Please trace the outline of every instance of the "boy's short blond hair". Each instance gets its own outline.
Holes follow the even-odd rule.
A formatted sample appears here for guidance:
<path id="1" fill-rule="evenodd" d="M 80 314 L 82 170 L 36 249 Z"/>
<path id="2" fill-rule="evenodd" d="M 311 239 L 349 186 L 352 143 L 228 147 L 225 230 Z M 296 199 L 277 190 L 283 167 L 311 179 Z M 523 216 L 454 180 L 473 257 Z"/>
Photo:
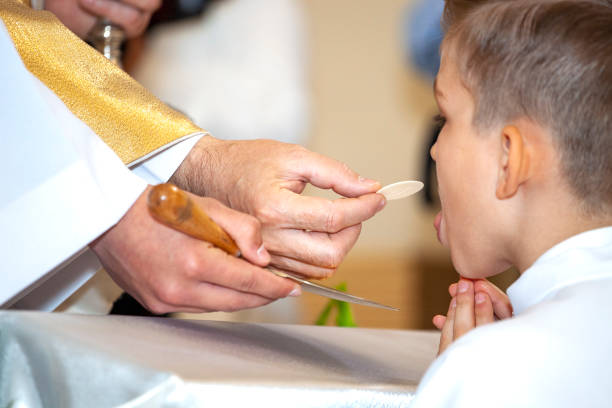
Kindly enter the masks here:
<path id="1" fill-rule="evenodd" d="M 461 80 L 475 99 L 474 125 L 480 129 L 487 129 L 523 117 L 528 118 L 553 132 L 555 146 L 560 153 L 563 173 L 574 193 L 584 204 L 584 210 L 591 214 L 612 213 L 612 0 L 447 0 L 443 22 L 446 32 L 443 46 L 453 52 Z"/>

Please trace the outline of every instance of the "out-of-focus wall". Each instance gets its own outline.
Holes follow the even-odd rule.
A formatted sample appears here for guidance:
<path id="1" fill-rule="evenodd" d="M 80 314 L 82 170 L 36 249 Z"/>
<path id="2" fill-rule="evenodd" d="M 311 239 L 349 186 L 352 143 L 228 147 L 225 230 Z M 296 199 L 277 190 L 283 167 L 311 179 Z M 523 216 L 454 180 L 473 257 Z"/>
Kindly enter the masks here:
<path id="1" fill-rule="evenodd" d="M 412 6 L 411 1 L 401 0 L 303 0 L 309 36 L 312 125 L 308 147 L 345 162 L 362 175 L 379 180 L 384 184 L 410 179 L 421 179 L 432 116 L 437 113 L 433 97 L 431 80 L 416 72 L 406 60 L 406 52 L 402 48 L 402 26 L 404 18 Z M 400 307 L 402 312 L 389 312 L 357 306 L 353 308 L 359 325 L 375 327 L 416 328 L 429 327 L 432 312 L 443 312 L 448 300 L 444 287 L 455 277 L 446 251 L 437 242 L 432 224 L 436 210 L 424 207 L 421 194 L 407 199 L 388 203 L 387 208 L 366 223 L 358 243 L 329 284 L 346 281 L 350 292 Z M 326 301 L 307 294 L 303 296 L 305 322 L 312 320 Z M 308 194 L 321 194 L 310 188 Z"/>
<path id="2" fill-rule="evenodd" d="M 302 0 L 308 19 L 310 57 L 312 120 L 309 147 L 343 161 L 365 176 L 379 180 L 384 184 L 407 179 L 420 179 L 426 152 L 426 134 L 436 109 L 430 81 L 412 70 L 406 60 L 401 40 L 402 18 L 410 5 L 404 0 L 387 0 L 374 2 L 367 0 Z M 385 211 L 369 222 L 358 244 L 358 248 L 388 251 L 419 251 L 422 244 L 429 248 L 434 239 L 429 218 L 425 219 L 420 197 L 416 196 L 409 199 L 390 203 Z"/>

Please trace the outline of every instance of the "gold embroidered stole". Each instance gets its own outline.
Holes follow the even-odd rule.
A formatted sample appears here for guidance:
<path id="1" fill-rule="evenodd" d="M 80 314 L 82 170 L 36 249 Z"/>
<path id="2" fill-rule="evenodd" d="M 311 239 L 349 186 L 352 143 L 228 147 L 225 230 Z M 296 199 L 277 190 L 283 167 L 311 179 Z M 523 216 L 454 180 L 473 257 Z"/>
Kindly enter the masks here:
<path id="1" fill-rule="evenodd" d="M 0 0 L 0 15 L 26 68 L 56 94 L 73 113 L 103 139 L 126 164 L 133 163 L 182 137 L 202 131 L 183 115 L 167 107 L 128 75 L 71 32 L 50 12 L 33 10 L 19 0 Z"/>

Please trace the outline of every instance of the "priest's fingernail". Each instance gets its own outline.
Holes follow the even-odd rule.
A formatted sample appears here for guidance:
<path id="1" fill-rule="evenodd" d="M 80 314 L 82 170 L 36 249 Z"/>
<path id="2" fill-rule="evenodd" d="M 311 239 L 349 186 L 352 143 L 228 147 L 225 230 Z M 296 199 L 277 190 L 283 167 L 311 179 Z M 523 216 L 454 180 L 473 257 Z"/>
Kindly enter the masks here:
<path id="1" fill-rule="evenodd" d="M 450 306 L 451 308 L 455 308 L 456 306 L 456 298 L 453 298 L 451 301 Z"/>
<path id="2" fill-rule="evenodd" d="M 295 297 L 300 296 L 302 292 L 301 289 L 301 288 L 298 284 L 289 294 L 288 296 Z"/>
<path id="3" fill-rule="evenodd" d="M 269 258 L 269 254 L 265 248 L 263 243 L 257 250 L 256 253 L 258 257 L 259 258 L 263 260 L 268 260 Z"/>
<path id="4" fill-rule="evenodd" d="M 481 304 L 485 302 L 486 298 L 485 299 L 485 294 L 481 292 L 477 292 L 475 296 L 475 303 L 477 304 Z"/>
<path id="5" fill-rule="evenodd" d="M 383 198 L 379 204 L 378 209 L 378 211 L 382 210 L 386 205 L 387 201 L 385 197 L 384 199 L 384 195 Z"/>
<path id="6" fill-rule="evenodd" d="M 464 280 L 460 280 L 458 284 L 458 293 L 464 293 L 468 291 L 469 287 L 469 286 L 468 282 Z"/>

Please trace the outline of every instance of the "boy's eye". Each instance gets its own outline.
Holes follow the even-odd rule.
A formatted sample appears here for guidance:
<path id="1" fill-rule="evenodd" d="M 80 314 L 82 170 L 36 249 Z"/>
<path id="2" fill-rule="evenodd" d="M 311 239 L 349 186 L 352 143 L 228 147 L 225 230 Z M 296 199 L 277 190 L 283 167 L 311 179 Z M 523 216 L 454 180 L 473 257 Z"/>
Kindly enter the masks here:
<path id="1" fill-rule="evenodd" d="M 442 129 L 446 123 L 446 118 L 440 114 L 438 114 L 433 118 L 436 125 L 439 129 Z"/>

